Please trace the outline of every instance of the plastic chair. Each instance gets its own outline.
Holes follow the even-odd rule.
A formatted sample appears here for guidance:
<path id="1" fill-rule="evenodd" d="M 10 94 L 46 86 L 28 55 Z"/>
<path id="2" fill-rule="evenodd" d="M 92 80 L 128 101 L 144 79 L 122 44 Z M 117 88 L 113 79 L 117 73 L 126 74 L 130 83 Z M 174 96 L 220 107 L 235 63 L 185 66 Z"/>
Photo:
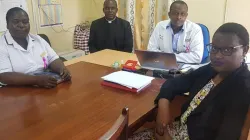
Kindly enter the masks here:
<path id="1" fill-rule="evenodd" d="M 201 27 L 203 35 L 204 47 L 203 56 L 201 64 L 206 63 L 210 61 L 209 58 L 209 51 L 207 47 L 207 46 L 210 42 L 210 34 L 208 28 L 203 24 L 198 23 L 199 26 Z"/>

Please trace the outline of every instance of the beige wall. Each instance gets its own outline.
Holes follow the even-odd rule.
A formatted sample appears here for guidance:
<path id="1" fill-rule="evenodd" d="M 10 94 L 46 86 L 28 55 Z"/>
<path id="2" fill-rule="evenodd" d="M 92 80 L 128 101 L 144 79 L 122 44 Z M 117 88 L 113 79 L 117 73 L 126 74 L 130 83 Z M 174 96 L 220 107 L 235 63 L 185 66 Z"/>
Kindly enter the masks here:
<path id="1" fill-rule="evenodd" d="M 241 24 L 246 27 L 249 32 L 250 32 L 250 0 L 228 0 L 227 4 L 226 13 L 226 22 L 236 22 Z"/>
<path id="2" fill-rule="evenodd" d="M 93 20 L 97 19 L 103 16 L 104 16 L 103 11 L 103 4 L 104 0 L 88 0 L 90 1 L 89 3 L 89 7 L 91 10 L 90 9 L 90 14 L 88 18 L 88 19 Z"/>
<path id="3" fill-rule="evenodd" d="M 188 19 L 193 20 L 191 21 L 202 23 L 206 25 L 209 28 L 211 37 L 219 26 L 226 22 L 236 22 L 241 24 L 246 27 L 249 32 L 250 32 L 250 20 L 249 16 L 250 12 L 250 0 L 185 0 L 187 3 L 189 7 L 189 14 Z"/>
<path id="4" fill-rule="evenodd" d="M 207 26 L 210 32 L 210 37 L 211 39 L 213 35 L 217 28 L 224 23 L 225 8 L 226 4 L 226 0 L 185 0 L 187 3 L 189 7 L 189 12 L 188 19 L 192 21 L 197 23 L 201 23 Z"/>
<path id="5" fill-rule="evenodd" d="M 95 5 L 94 5 L 92 0 L 62 0 L 63 23 L 63 28 L 66 30 L 70 29 L 68 30 L 70 31 L 62 31 L 62 27 L 58 26 L 52 27 L 38 28 L 38 33 L 45 34 L 49 37 L 50 40 L 53 48 L 56 52 L 68 51 L 73 49 L 73 38 L 74 26 L 88 19 L 92 19 L 92 16 L 98 15 L 94 13 L 96 12 L 92 12 L 94 8 Z M 31 21 L 31 32 L 33 33 L 37 33 L 35 23 L 34 25 L 33 17 L 33 13 L 32 0 L 27 0 L 30 19 Z M 38 18 L 38 14 L 34 15 Z M 61 31 L 60 33 L 55 32 L 57 31 Z"/>

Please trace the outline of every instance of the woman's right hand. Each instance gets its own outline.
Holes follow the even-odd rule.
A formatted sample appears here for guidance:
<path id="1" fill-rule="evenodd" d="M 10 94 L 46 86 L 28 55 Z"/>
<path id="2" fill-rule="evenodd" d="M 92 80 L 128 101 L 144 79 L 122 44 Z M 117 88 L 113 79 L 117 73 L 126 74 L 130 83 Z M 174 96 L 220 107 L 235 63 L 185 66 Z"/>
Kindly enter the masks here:
<path id="1" fill-rule="evenodd" d="M 45 75 L 39 75 L 41 76 L 37 76 L 35 77 L 37 82 L 36 85 L 40 87 L 47 88 L 53 88 L 57 86 L 57 79 L 51 76 Z"/>
<path id="2" fill-rule="evenodd" d="M 166 131 L 166 127 L 167 125 L 170 121 L 170 102 L 166 99 L 160 99 L 158 103 L 158 110 L 156 120 L 156 133 L 161 136 L 165 135 L 164 134 L 164 131 Z"/>

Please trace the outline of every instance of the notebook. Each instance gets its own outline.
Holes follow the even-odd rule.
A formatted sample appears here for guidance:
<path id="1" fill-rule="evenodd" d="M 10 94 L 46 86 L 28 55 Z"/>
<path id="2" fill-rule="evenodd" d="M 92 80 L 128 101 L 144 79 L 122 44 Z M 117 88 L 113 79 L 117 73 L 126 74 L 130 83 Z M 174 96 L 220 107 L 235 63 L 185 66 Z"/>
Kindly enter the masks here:
<path id="1" fill-rule="evenodd" d="M 139 92 L 145 88 L 149 86 L 154 78 L 152 77 L 147 76 L 138 74 L 125 71 L 117 71 L 102 77 L 103 81 L 104 80 L 101 84 L 106 86 L 115 87 L 113 88 L 118 88 L 134 92 Z"/>
<path id="2" fill-rule="evenodd" d="M 120 85 L 115 83 L 106 81 L 102 81 L 101 84 L 102 85 L 111 87 L 120 89 L 125 90 L 131 92 L 137 93 L 145 89 L 150 86 L 151 83 L 145 86 L 140 88 L 141 89 L 129 88 L 125 86 Z"/>

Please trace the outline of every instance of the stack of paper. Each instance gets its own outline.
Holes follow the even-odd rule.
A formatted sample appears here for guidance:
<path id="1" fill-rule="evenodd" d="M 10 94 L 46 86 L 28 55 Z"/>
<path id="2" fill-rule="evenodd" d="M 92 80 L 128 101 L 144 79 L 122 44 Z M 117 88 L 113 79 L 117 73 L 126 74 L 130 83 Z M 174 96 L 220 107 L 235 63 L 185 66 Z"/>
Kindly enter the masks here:
<path id="1" fill-rule="evenodd" d="M 116 88 L 118 88 L 131 91 L 134 92 L 138 92 L 145 88 L 146 87 L 151 84 L 151 81 L 155 78 L 151 77 L 142 75 L 129 72 L 125 71 L 120 71 L 109 74 L 101 78 L 105 81 L 101 83 L 103 84 L 101 85 L 110 86 Z"/>

